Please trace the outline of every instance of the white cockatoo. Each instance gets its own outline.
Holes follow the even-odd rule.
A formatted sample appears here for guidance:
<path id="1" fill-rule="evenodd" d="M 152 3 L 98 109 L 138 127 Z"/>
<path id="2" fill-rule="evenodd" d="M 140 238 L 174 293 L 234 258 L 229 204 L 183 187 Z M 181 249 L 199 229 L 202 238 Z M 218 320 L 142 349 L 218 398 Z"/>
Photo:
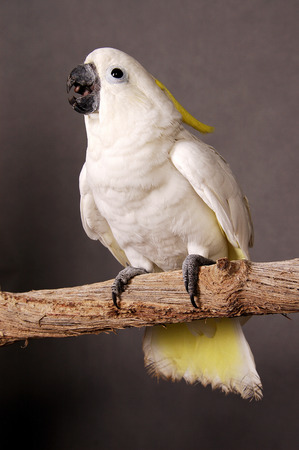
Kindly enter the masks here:
<path id="1" fill-rule="evenodd" d="M 99 48 L 89 54 L 84 62 L 72 71 L 67 82 L 69 91 L 73 86 L 75 94 L 69 101 L 77 112 L 84 114 L 88 141 L 86 160 L 80 175 L 81 213 L 83 227 L 90 238 L 102 242 L 125 268 L 118 274 L 112 287 L 112 295 L 115 306 L 119 307 L 120 296 L 130 279 L 139 274 L 183 268 L 184 281 L 192 303 L 196 308 L 198 272 L 200 266 L 214 263 L 216 259 L 223 257 L 234 259 L 249 258 L 248 247 L 252 245 L 253 231 L 248 204 L 227 163 L 212 147 L 204 143 L 184 128 L 184 122 L 205 133 L 213 130 L 193 118 L 174 98 L 169 91 L 134 59 L 123 52 L 112 48 Z M 146 329 L 143 345 L 146 365 L 152 373 L 167 379 L 177 380 L 184 379 L 189 383 L 199 382 L 220 388 L 225 392 L 239 393 L 243 398 L 258 399 L 262 398 L 262 388 L 251 351 L 242 331 L 240 318 L 199 320 L 189 323 L 150 327 Z"/>

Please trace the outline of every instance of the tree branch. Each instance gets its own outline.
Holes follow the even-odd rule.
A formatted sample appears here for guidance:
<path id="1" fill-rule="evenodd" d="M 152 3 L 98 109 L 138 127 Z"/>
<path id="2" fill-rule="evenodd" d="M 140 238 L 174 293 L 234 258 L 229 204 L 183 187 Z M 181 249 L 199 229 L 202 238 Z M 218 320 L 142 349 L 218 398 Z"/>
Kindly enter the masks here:
<path id="1" fill-rule="evenodd" d="M 23 293 L 0 292 L 0 346 L 16 341 L 34 338 L 75 336 L 85 334 L 95 334 L 130 327 L 140 327 L 157 324 L 183 322 L 212 317 L 235 317 L 243 315 L 255 315 L 281 313 L 285 314 L 299 312 L 299 259 L 287 261 L 264 263 L 255 263 L 244 260 L 231 262 L 224 258 L 217 261 L 217 265 L 201 267 L 199 278 L 199 309 L 193 308 L 183 284 L 181 271 L 166 272 L 137 276 L 122 295 L 120 310 L 115 308 L 111 299 L 111 280 L 104 282 L 70 288 L 34 291 Z"/>

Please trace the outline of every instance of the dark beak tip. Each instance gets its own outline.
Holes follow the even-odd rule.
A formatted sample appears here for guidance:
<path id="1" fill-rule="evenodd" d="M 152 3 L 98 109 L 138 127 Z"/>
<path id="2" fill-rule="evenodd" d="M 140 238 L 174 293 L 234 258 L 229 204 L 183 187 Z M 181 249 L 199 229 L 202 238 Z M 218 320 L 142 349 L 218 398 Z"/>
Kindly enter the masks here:
<path id="1" fill-rule="evenodd" d="M 76 102 L 76 98 L 74 97 L 72 97 L 68 99 L 69 104 L 73 107 L 74 107 L 74 105 Z"/>

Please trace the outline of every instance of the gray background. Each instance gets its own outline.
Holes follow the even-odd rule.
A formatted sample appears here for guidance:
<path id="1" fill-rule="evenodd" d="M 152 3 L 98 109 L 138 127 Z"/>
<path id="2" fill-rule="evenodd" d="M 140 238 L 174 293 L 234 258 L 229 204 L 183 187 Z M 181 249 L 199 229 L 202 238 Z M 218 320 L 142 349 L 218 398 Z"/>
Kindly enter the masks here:
<path id="1" fill-rule="evenodd" d="M 86 137 L 82 116 L 73 112 L 68 104 L 65 86 L 66 75 L 95 48 L 106 46 L 116 47 L 132 55 L 168 87 L 183 105 L 200 120 L 216 127 L 215 134 L 205 137 L 230 163 L 251 203 L 256 239 L 251 258 L 256 261 L 282 260 L 298 256 L 298 65 L 299 5 L 297 0 L 250 0 L 189 0 L 159 1 L 107 0 L 1 1 L 1 74 L 0 120 L 1 142 L 0 167 L 1 172 L 0 281 L 2 289 L 13 291 L 71 286 L 113 278 L 121 267 L 100 244 L 88 239 L 81 226 L 79 212 L 78 174 L 85 158 Z M 245 328 L 264 386 L 264 400 L 258 403 L 250 403 L 232 395 L 227 397 L 209 388 L 155 381 L 144 371 L 141 345 L 143 330 L 126 330 L 114 335 L 87 336 L 80 338 L 32 341 L 25 350 L 20 343 L 0 349 L 0 426 L 1 448 L 11 448 L 22 443 L 32 449 L 231 449 L 295 449 L 298 429 L 299 324 L 297 315 L 290 321 L 281 316 L 253 318 Z"/>

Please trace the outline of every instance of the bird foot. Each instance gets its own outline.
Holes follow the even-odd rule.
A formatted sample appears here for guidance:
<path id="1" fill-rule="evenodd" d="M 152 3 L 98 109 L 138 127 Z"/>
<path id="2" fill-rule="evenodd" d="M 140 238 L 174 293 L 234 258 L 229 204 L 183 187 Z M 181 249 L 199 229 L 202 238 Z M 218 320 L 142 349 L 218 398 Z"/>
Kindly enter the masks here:
<path id="1" fill-rule="evenodd" d="M 125 289 L 131 279 L 139 275 L 148 273 L 145 269 L 132 267 L 133 266 L 127 266 L 125 269 L 121 270 L 117 276 L 116 277 L 112 285 L 112 299 L 115 306 L 119 309 L 120 309 L 120 307 L 118 303 L 118 300 L 120 300 L 121 294 Z"/>
<path id="2" fill-rule="evenodd" d="M 182 267 L 184 284 L 187 291 L 190 297 L 191 302 L 194 307 L 197 308 L 199 307 L 196 301 L 196 299 L 198 303 L 198 284 L 199 270 L 202 266 L 215 264 L 216 262 L 210 259 L 204 257 L 200 255 L 191 254 L 186 257 L 183 263 Z"/>

